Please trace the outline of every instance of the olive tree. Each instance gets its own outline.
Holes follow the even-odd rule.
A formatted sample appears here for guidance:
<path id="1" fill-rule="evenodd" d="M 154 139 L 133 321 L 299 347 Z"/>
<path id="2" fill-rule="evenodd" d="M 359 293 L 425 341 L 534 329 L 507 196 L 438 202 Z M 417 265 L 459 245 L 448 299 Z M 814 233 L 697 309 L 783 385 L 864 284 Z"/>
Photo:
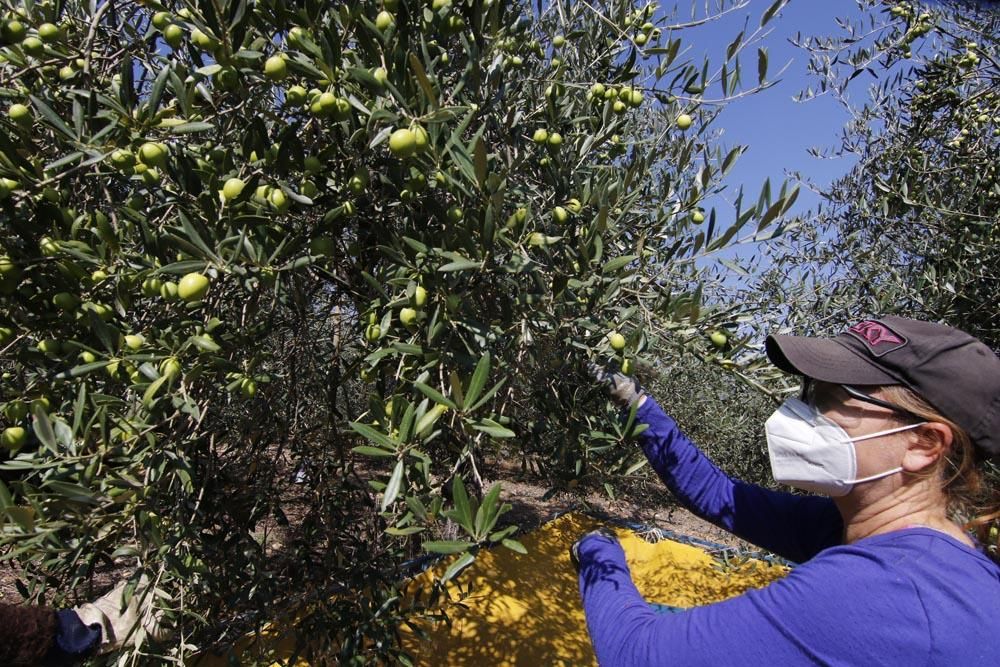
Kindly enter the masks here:
<path id="1" fill-rule="evenodd" d="M 293 607 L 312 641 L 303 652 L 359 662 L 405 660 L 394 639 L 394 626 L 421 608 L 402 604 L 396 589 L 407 559 L 426 552 L 462 553 L 450 577 L 487 544 L 523 548 L 502 523 L 502 489 L 483 480 L 482 465 L 516 452 L 573 475 L 620 472 L 630 464 L 615 446 L 629 434 L 579 372 L 586 357 L 632 364 L 660 339 L 664 350 L 707 349 L 705 334 L 732 314 L 703 306 L 700 258 L 741 238 L 777 236 L 795 193 L 782 191 L 731 213 L 703 209 L 743 149 L 720 146 L 712 122 L 728 98 L 769 87 L 767 52 L 754 46 L 784 3 L 779 0 L 707 63 L 685 56 L 682 18 L 630 2 L 524 4 L 466 0 L 283 3 L 271 1 L 17 2 L 4 2 L 0 76 L 7 113 L 0 123 L 0 286 L 5 460 L 2 464 L 3 558 L 17 564 L 22 593 L 59 602 L 90 594 L 104 572 L 152 575 L 157 593 L 142 604 L 161 609 L 175 640 L 134 649 L 130 657 L 175 661 Z M 744 86 L 740 63 L 749 50 L 757 75 Z M 720 2 L 719 13 L 747 2 Z"/>
<path id="2" fill-rule="evenodd" d="M 947 322 L 978 336 L 994 348 L 1000 348 L 997 307 L 1000 296 L 997 207 L 1000 196 L 996 159 L 1000 145 L 1000 111 L 996 95 L 998 10 L 988 4 L 942 3 L 934 4 L 865 2 L 866 13 L 855 21 L 844 20 L 845 34 L 807 39 L 800 45 L 811 53 L 816 82 L 804 97 L 821 94 L 837 96 L 852 113 L 839 147 L 829 152 L 853 159 L 851 171 L 823 191 L 823 208 L 774 246 L 773 269 L 762 282 L 767 301 L 786 303 L 788 311 L 772 308 L 779 319 L 787 315 L 805 327 L 833 333 L 858 317 L 881 313 L 897 313 Z M 865 104 L 855 102 L 859 93 L 865 93 Z"/>

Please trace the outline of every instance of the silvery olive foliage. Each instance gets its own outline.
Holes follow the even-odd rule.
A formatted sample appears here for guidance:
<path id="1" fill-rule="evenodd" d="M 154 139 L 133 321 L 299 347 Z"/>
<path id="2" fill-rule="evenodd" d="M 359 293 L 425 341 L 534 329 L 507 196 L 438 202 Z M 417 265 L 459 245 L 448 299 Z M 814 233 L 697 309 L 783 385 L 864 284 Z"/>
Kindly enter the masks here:
<path id="1" fill-rule="evenodd" d="M 160 646 L 145 644 L 108 660 L 182 663 L 198 650 L 223 645 L 286 609 L 299 608 L 303 656 L 361 663 L 405 661 L 394 628 L 422 606 L 402 603 L 397 588 L 408 560 L 425 553 L 461 553 L 450 577 L 486 545 L 522 549 L 504 515 L 502 489 L 483 472 L 513 458 L 557 477 L 621 474 L 632 463 L 618 446 L 629 434 L 581 372 L 584 358 L 628 361 L 688 351 L 716 354 L 704 336 L 733 315 L 702 303 L 714 276 L 701 273 L 701 258 L 740 240 L 779 237 L 796 191 L 766 192 L 730 213 L 703 209 L 743 149 L 721 146 L 713 121 L 727 99 L 765 89 L 774 82 L 760 39 L 785 2 L 762 6 L 759 18 L 703 62 L 686 50 L 689 18 L 628 1 L 531 3 L 461 0 L 284 3 L 276 0 L 6 1 L 0 5 L 0 227 L 0 368 L 5 452 L 0 468 L 1 551 L 25 596 L 64 604 L 94 595 L 110 577 L 151 575 L 158 593 L 144 602 L 161 609 L 174 638 Z M 610 330 L 626 337 L 623 351 L 609 349 Z M 747 6 L 726 0 L 711 12 Z"/>

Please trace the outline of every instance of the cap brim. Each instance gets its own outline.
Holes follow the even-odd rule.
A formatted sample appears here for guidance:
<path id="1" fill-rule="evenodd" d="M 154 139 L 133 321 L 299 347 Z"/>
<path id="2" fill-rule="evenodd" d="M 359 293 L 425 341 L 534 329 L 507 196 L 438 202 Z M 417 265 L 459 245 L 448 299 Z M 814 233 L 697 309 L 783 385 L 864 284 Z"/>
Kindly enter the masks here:
<path id="1" fill-rule="evenodd" d="M 869 362 L 859 354 L 835 339 L 780 335 L 769 335 L 766 340 L 765 346 L 767 355 L 773 364 L 785 372 L 806 376 L 820 381 L 838 384 L 873 385 L 886 384 L 899 384 L 899 380 Z"/>

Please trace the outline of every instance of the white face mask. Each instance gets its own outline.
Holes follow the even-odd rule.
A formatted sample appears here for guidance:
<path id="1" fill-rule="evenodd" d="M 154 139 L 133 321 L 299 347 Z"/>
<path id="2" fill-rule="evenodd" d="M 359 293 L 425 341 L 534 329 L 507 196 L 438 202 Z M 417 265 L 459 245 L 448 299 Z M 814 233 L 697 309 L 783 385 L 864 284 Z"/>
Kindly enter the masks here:
<path id="1" fill-rule="evenodd" d="M 926 422 L 899 427 L 853 438 L 837 424 L 823 415 L 812 406 L 796 398 L 790 398 L 765 422 L 765 431 L 773 476 L 776 481 L 801 489 L 831 496 L 843 496 L 850 492 L 854 484 L 876 480 L 902 471 L 902 466 L 856 480 L 857 468 L 855 442 L 912 429 Z"/>

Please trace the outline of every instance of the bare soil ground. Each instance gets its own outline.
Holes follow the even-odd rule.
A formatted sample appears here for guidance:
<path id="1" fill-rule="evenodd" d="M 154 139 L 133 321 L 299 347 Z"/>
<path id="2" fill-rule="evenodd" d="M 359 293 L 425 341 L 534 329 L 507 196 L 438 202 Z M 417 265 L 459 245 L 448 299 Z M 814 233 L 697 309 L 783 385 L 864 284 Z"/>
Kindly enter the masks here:
<path id="1" fill-rule="evenodd" d="M 670 493 L 656 479 L 649 484 L 624 491 L 611 498 L 601 484 L 587 483 L 572 488 L 558 484 L 554 492 L 546 480 L 530 473 L 525 473 L 507 465 L 489 471 L 491 479 L 486 482 L 501 481 L 503 490 L 502 498 L 513 507 L 501 520 L 506 524 L 516 524 L 525 532 L 544 523 L 558 513 L 569 509 L 592 510 L 618 520 L 632 522 L 675 532 L 726 546 L 745 547 L 751 546 L 727 532 L 701 519 L 679 505 Z"/>

